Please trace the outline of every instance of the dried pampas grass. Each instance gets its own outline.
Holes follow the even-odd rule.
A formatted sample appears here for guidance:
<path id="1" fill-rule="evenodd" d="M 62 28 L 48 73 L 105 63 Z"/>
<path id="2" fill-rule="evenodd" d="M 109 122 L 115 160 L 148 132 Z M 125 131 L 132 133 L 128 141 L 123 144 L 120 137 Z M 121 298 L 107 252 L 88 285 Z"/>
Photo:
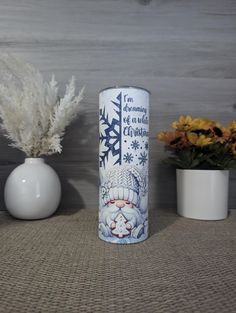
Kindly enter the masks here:
<path id="1" fill-rule="evenodd" d="M 58 84 L 53 75 L 49 83 L 44 81 L 42 75 L 38 69 L 18 58 L 10 55 L 6 55 L 0 57 L 0 124 L 6 137 L 11 141 L 10 145 L 23 151 L 29 157 L 38 157 L 44 155 L 50 155 L 56 153 L 61 153 L 62 149 L 61 142 L 65 133 L 66 127 L 77 117 L 79 105 L 83 97 L 84 88 L 81 89 L 78 95 L 75 94 L 75 79 L 73 76 L 67 85 L 64 96 L 59 99 L 58 90 Z"/>

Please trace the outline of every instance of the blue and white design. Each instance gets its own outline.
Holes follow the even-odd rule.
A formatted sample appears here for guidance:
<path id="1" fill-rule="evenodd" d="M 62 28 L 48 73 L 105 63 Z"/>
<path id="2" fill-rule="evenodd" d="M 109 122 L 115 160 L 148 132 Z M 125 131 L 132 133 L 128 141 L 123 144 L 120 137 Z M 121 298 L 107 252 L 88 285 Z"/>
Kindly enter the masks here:
<path id="1" fill-rule="evenodd" d="M 116 101 L 111 101 L 114 105 L 113 112 L 114 113 L 111 120 L 110 120 L 107 112 L 105 106 L 100 111 L 100 125 L 102 125 L 100 134 L 99 138 L 100 144 L 103 144 L 103 150 L 100 154 L 100 166 L 105 167 L 105 164 L 108 160 L 109 154 L 117 158 L 114 164 L 121 164 L 121 93 L 116 97 Z"/>
<path id="2" fill-rule="evenodd" d="M 132 149 L 136 150 L 139 149 L 140 145 L 138 141 L 137 140 L 133 140 L 135 141 L 132 141 L 131 145 Z"/>
<path id="3" fill-rule="evenodd" d="M 147 156 L 146 152 L 141 152 L 139 158 L 138 157 L 139 161 L 139 164 L 144 166 L 148 159 Z"/>
<path id="4" fill-rule="evenodd" d="M 107 89 L 101 92 L 99 102 L 100 106 L 99 115 L 100 124 L 99 131 L 99 139 L 100 143 L 99 150 L 100 181 L 99 204 L 99 237 L 103 240 L 115 243 L 124 244 L 134 243 L 145 240 L 148 235 L 148 145 L 149 119 L 149 93 L 144 89 L 132 87 L 126 87 L 122 88 L 113 88 Z"/>
<path id="5" fill-rule="evenodd" d="M 133 157 L 132 153 L 128 153 L 128 152 L 124 155 L 123 159 L 125 162 L 126 163 L 131 163 L 133 161 Z"/>

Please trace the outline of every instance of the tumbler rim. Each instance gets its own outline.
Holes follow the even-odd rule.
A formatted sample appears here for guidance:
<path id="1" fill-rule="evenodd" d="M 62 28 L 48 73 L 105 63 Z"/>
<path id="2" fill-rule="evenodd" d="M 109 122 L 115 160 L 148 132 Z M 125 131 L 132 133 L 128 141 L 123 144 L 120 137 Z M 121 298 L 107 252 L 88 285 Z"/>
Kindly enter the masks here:
<path id="1" fill-rule="evenodd" d="M 101 92 L 111 89 L 118 89 L 122 88 L 131 89 L 137 89 L 145 91 L 149 93 L 150 94 L 152 93 L 147 89 L 142 87 L 136 86 L 122 85 L 120 86 L 115 86 L 107 87 L 99 91 L 99 93 L 103 93 Z"/>

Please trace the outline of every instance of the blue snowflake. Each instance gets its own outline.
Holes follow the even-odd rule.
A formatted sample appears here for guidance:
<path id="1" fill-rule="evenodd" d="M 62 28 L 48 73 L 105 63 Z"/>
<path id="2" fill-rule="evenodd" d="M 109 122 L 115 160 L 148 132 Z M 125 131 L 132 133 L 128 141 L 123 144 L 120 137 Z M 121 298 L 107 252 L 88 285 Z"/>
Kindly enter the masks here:
<path id="1" fill-rule="evenodd" d="M 138 141 L 136 140 L 134 140 L 133 142 L 132 140 L 131 147 L 135 150 L 139 149 L 140 145 Z"/>
<path id="2" fill-rule="evenodd" d="M 103 165 L 105 168 L 105 164 L 108 159 L 109 155 L 112 154 L 112 156 L 119 156 L 114 164 L 121 164 L 121 103 L 122 95 L 121 93 L 115 98 L 119 101 L 115 102 L 116 101 L 110 101 L 115 105 L 114 112 L 116 113 L 116 117 L 113 117 L 112 121 L 110 122 L 108 118 L 108 114 L 106 112 L 105 108 L 101 109 L 100 112 L 100 120 L 101 124 L 106 126 L 105 130 L 105 134 L 100 133 L 99 139 L 100 143 L 104 142 L 105 150 L 101 152 L 100 159 L 100 167 Z"/>
<path id="3" fill-rule="evenodd" d="M 133 157 L 132 153 L 128 153 L 128 152 L 124 155 L 123 159 L 125 162 L 126 163 L 131 163 L 133 161 Z"/>
<path id="4" fill-rule="evenodd" d="M 145 145 L 145 149 L 148 150 L 149 144 L 148 146 L 148 142 L 146 142 Z"/>
<path id="5" fill-rule="evenodd" d="M 147 156 L 146 152 L 144 152 L 142 153 L 141 151 L 140 156 L 138 159 L 140 160 L 139 163 L 139 164 L 144 166 L 147 161 Z"/>

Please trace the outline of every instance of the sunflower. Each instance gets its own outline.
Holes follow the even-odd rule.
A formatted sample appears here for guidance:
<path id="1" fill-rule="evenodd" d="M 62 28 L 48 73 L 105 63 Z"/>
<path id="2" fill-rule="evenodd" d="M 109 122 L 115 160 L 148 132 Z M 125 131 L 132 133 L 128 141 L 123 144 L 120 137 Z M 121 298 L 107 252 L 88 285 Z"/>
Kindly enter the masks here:
<path id="1" fill-rule="evenodd" d="M 214 127 L 213 128 L 213 132 L 215 141 L 220 143 L 223 144 L 227 142 L 229 140 L 230 136 L 230 132 L 227 128 L 221 127 L 221 128 L 216 126 Z"/>
<path id="2" fill-rule="evenodd" d="M 207 119 L 199 118 L 195 118 L 197 119 L 194 119 L 192 123 L 192 127 L 191 130 L 202 132 L 201 131 L 204 133 L 206 131 L 210 130 L 212 127 L 213 126 L 212 121 L 211 121 Z"/>
<path id="3" fill-rule="evenodd" d="M 207 137 L 204 135 L 198 135 L 194 133 L 190 132 L 188 132 L 187 135 L 187 137 L 190 143 L 195 146 L 199 147 L 203 147 L 209 145 L 213 143 L 212 138 L 208 137 Z"/>
<path id="4" fill-rule="evenodd" d="M 193 118 L 188 115 L 181 115 L 178 120 L 177 120 L 172 123 L 172 127 L 176 131 L 164 132 L 159 133 L 158 139 L 165 142 L 166 148 L 170 148 L 170 157 L 167 159 L 169 163 L 182 168 L 211 168 L 215 169 L 228 168 L 236 168 L 236 121 L 234 121 L 226 128 L 216 121 L 203 118 Z"/>
<path id="5" fill-rule="evenodd" d="M 233 121 L 228 127 L 228 129 L 232 132 L 236 132 L 236 121 Z"/>
<path id="6" fill-rule="evenodd" d="M 175 131 L 171 132 L 160 132 L 158 135 L 158 139 L 164 142 L 168 145 L 172 147 L 172 148 L 176 148 L 180 146 L 182 147 L 184 143 L 186 140 L 183 132 Z"/>
<path id="7" fill-rule="evenodd" d="M 193 121 L 194 120 L 190 117 L 192 116 L 187 115 L 186 117 L 182 115 L 180 116 L 178 121 L 175 121 L 171 124 L 172 128 L 173 128 L 179 131 L 186 131 L 191 130 Z"/>
<path id="8" fill-rule="evenodd" d="M 236 158 L 236 142 L 231 145 L 231 150 L 234 157 Z"/>

